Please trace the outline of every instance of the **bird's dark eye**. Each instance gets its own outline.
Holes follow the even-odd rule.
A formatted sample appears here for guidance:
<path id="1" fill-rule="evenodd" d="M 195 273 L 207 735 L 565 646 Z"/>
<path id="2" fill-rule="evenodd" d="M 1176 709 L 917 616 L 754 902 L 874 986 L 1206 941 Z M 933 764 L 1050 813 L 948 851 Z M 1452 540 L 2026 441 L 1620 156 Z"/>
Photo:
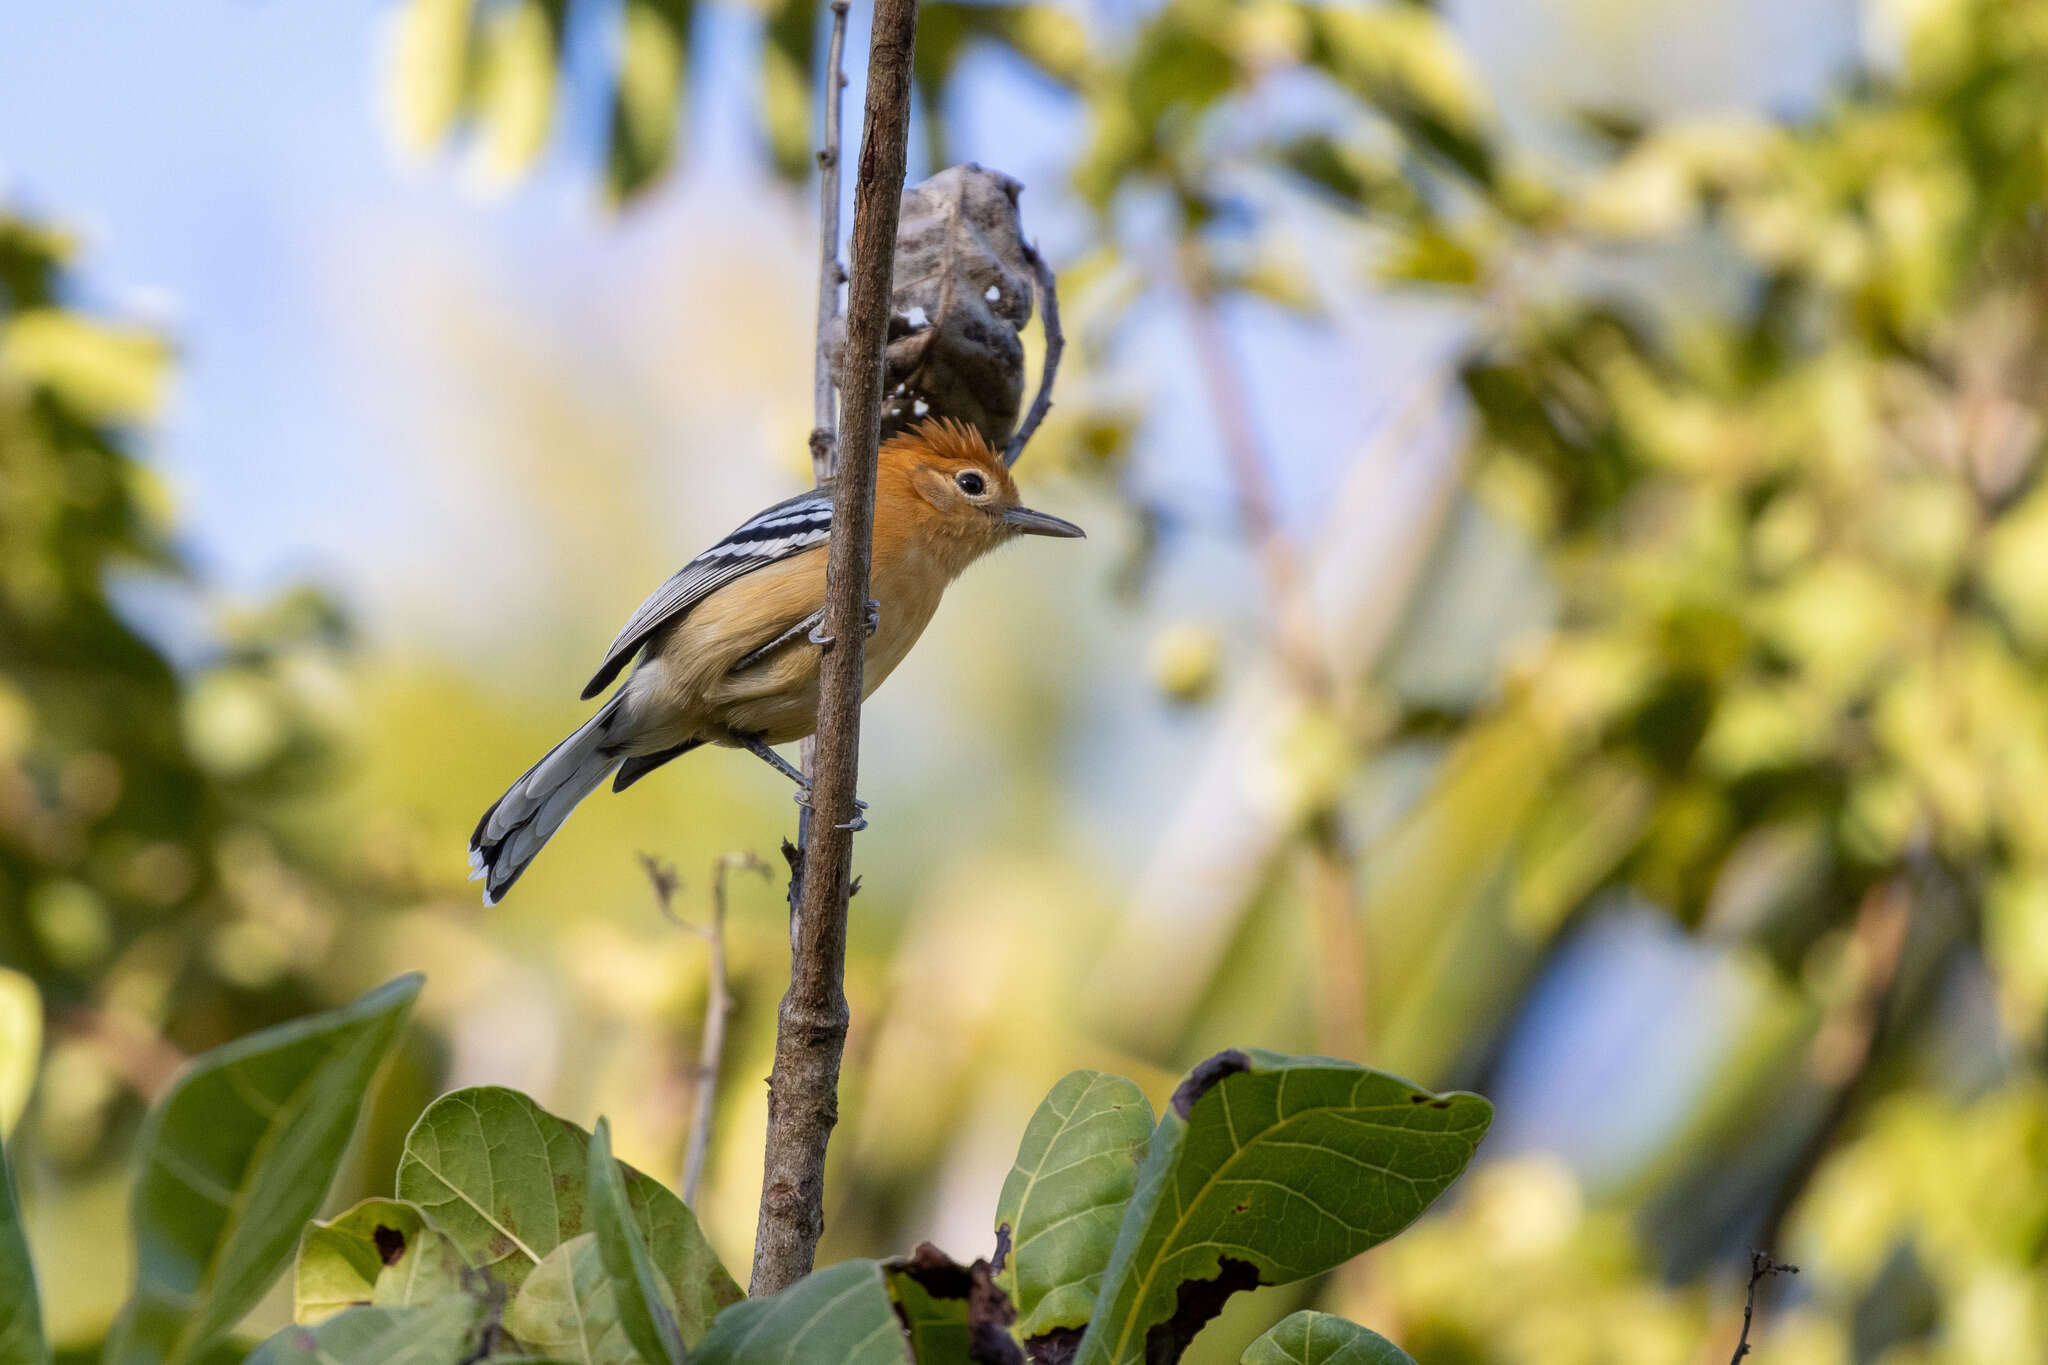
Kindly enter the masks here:
<path id="1" fill-rule="evenodd" d="M 983 474 L 973 470 L 965 470 L 956 475 L 956 484 L 964 493 L 971 497 L 981 496 L 986 490 L 986 483 Z"/>

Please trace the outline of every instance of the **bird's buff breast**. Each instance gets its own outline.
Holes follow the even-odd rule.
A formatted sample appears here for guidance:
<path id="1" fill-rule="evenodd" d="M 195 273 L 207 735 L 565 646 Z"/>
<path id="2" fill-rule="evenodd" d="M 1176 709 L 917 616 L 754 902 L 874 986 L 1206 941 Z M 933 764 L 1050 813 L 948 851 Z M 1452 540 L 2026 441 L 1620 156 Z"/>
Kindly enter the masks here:
<path id="1" fill-rule="evenodd" d="M 821 549 L 755 573 L 752 593 L 716 592 L 684 618 L 660 652 L 675 691 L 703 699 L 690 718 L 689 730 L 714 738 L 719 730 L 760 736 L 771 745 L 792 742 L 813 733 L 816 717 L 822 649 L 801 636 L 740 672 L 733 664 L 809 617 L 823 604 L 825 550 Z M 924 574 L 877 574 L 870 591 L 880 605 L 880 622 L 864 653 L 863 697 L 870 696 L 905 658 L 936 611 L 944 583 Z"/>

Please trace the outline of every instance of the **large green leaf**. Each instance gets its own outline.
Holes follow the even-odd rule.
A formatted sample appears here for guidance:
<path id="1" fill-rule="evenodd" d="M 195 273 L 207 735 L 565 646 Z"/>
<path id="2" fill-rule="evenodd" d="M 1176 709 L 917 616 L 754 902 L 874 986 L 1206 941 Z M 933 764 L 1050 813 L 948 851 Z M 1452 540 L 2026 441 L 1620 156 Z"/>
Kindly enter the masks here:
<path id="1" fill-rule="evenodd" d="M 312 1326 L 347 1308 L 367 1304 L 385 1307 L 408 1307 L 461 1290 L 468 1263 L 460 1248 L 415 1205 L 392 1199 L 368 1199 L 333 1220 L 308 1224 L 301 1238 L 294 1273 L 294 1321 Z"/>
<path id="2" fill-rule="evenodd" d="M 409 1133 L 397 1173 L 397 1195 L 418 1205 L 481 1267 L 516 1290 L 542 1258 L 585 1229 L 590 1138 L 582 1129 L 549 1113 L 523 1095 L 502 1088 L 486 1087 L 450 1092 L 428 1108 Z M 683 1343 L 694 1346 L 721 1308 L 743 1297 L 682 1201 L 656 1181 L 619 1162 L 627 1198 L 654 1265 L 671 1294 Z"/>
<path id="3" fill-rule="evenodd" d="M 877 1261 L 852 1259 L 815 1272 L 773 1296 L 741 1302 L 725 1310 L 691 1356 L 692 1365 L 888 1365 L 906 1365 L 910 1360 L 904 1331 L 891 1306 Z"/>
<path id="4" fill-rule="evenodd" d="M 651 1365 L 679 1365 L 685 1353 L 675 1317 L 638 1227 L 635 1223 L 617 1161 L 612 1157 L 608 1121 L 600 1117 L 589 1145 L 588 1185 L 589 1199 L 588 1224 L 596 1234 L 603 1270 L 612 1281 L 615 1310 L 635 1350 Z"/>
<path id="5" fill-rule="evenodd" d="M 460 1365 L 477 1358 L 489 1307 L 486 1299 L 470 1294 L 454 1294 L 408 1308 L 354 1307 L 314 1327 L 291 1325 L 272 1336 L 248 1357 L 246 1365 Z"/>
<path id="6" fill-rule="evenodd" d="M 520 1342 L 551 1357 L 578 1365 L 645 1365 L 620 1319 L 614 1282 L 605 1269 L 595 1234 L 585 1233 L 552 1250 L 527 1277 L 506 1313 L 505 1326 Z"/>
<path id="7" fill-rule="evenodd" d="M 36 1281 L 25 1238 L 10 1165 L 0 1151 L 0 1365 L 48 1365 L 51 1354 L 43 1333 Z"/>
<path id="8" fill-rule="evenodd" d="M 138 1177 L 131 1207 L 137 1255 L 136 1288 L 107 1347 L 107 1365 L 182 1365 L 206 1352 L 257 1302 L 289 1256 L 304 1223 L 316 1211 L 335 1174 L 378 1066 L 395 1042 L 423 980 L 409 974 L 340 1008 L 258 1032 L 191 1062 L 148 1118 L 138 1140 Z"/>
<path id="9" fill-rule="evenodd" d="M 1417 1365 L 1411 1357 L 1380 1335 L 1338 1316 L 1304 1309 L 1289 1316 L 1252 1342 L 1241 1357 L 1241 1365 Z"/>
<path id="10" fill-rule="evenodd" d="M 1292 1282 L 1330 1269 L 1407 1226 L 1463 1171 L 1491 1119 L 1491 1105 L 1474 1094 L 1435 1095 L 1386 1074 L 1331 1060 L 1234 1051 L 1216 1055 L 1188 1075 L 1155 1132 L 1077 1357 L 1081 1365 L 1117 1365 L 1175 1359 L 1235 1290 Z"/>
<path id="11" fill-rule="evenodd" d="M 1084 1069 L 1067 1075 L 1051 1090 L 1026 1127 L 1015 1164 L 1001 1191 L 996 1215 L 998 1244 L 1009 1247 L 998 1280 L 1018 1313 L 1017 1334 L 1028 1340 L 1054 1329 L 1082 1327 L 1087 1322 L 1155 1123 L 1148 1101 L 1134 1081 Z"/>

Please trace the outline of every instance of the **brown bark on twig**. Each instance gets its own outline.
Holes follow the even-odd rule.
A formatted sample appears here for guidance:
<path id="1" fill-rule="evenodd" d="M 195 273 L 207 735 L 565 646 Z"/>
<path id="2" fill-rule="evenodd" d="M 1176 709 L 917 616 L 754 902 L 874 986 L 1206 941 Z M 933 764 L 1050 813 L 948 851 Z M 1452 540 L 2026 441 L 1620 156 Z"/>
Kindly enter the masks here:
<path id="1" fill-rule="evenodd" d="M 1063 354 L 1065 340 L 1060 321 L 1056 285 L 1054 274 L 1034 245 L 1026 243 L 1025 249 L 1038 287 L 1045 346 L 1039 385 L 1030 409 L 1009 442 L 1004 457 L 1006 465 L 1014 466 L 1052 406 L 1052 393 L 1058 367 Z"/>
<path id="2" fill-rule="evenodd" d="M 776 1293 L 811 1270 L 823 1225 L 823 1177 L 828 1140 L 837 1117 L 837 1086 L 848 1020 L 843 984 L 860 713 L 883 366 L 896 234 L 904 176 L 917 0 L 876 0 L 864 122 L 857 177 L 841 395 L 842 416 L 823 634 L 815 769 L 812 778 L 813 830 L 798 867 L 791 981 L 779 1011 L 775 1060 L 770 1079 L 767 1143 L 750 1294 Z"/>

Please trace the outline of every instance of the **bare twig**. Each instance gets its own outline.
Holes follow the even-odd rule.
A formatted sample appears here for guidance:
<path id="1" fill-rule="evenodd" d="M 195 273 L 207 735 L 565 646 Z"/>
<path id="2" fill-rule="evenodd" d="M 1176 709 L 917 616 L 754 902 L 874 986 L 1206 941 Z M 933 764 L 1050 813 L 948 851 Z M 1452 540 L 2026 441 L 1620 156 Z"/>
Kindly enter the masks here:
<path id="1" fill-rule="evenodd" d="M 1751 1269 L 1746 1292 L 1741 1333 L 1730 1365 L 1738 1365 L 1751 1350 L 1748 1340 L 1753 1318 L 1757 1289 L 1760 1282 L 1774 1275 L 1782 1274 L 1793 1275 L 1800 1273 L 1797 1266 L 1777 1262 L 1765 1252 L 1753 1250 L 1751 1254 Z"/>
<path id="2" fill-rule="evenodd" d="M 906 151 L 917 0 L 877 0 L 873 19 L 864 125 L 857 178 L 842 376 L 841 456 L 836 475 L 823 636 L 828 640 L 820 662 L 816 763 L 810 784 L 815 820 L 798 869 L 791 983 L 779 1010 L 775 1061 L 770 1079 L 766 1152 L 750 1293 L 757 1297 L 778 1291 L 810 1271 L 823 1227 L 823 1178 L 827 1144 L 837 1117 L 837 1086 L 848 1020 L 843 981 L 858 759 L 861 692 L 886 335 Z"/>
<path id="3" fill-rule="evenodd" d="M 705 1016 L 694 1083 L 691 1125 L 682 1183 L 683 1202 L 694 1207 L 712 1126 L 728 1020 L 733 1007 L 726 956 L 727 874 L 732 868 L 768 876 L 769 866 L 749 852 L 727 852 L 714 865 L 712 876 L 712 919 L 702 927 L 683 919 L 674 909 L 673 900 L 679 884 L 673 870 L 646 854 L 641 854 L 662 914 L 678 927 L 708 940 L 710 961 Z"/>
<path id="4" fill-rule="evenodd" d="M 1014 465 L 1052 407 L 1052 392 L 1065 341 L 1060 321 L 1055 276 L 1035 245 L 1027 243 L 1024 248 L 1039 289 L 1045 348 L 1039 385 L 1031 407 L 1009 443 L 1004 456 L 1006 465 Z"/>
<path id="5" fill-rule="evenodd" d="M 829 0 L 832 23 L 825 79 L 823 144 L 816 156 L 820 170 L 820 234 L 816 348 L 814 370 L 814 427 L 809 440 L 815 481 L 822 484 L 832 476 L 837 454 L 836 419 L 830 357 L 830 337 L 839 313 L 840 287 L 847 277 L 839 256 L 843 92 L 846 84 L 843 56 L 850 0 Z"/>
<path id="6" fill-rule="evenodd" d="M 809 442 L 815 484 L 822 485 L 832 477 L 837 461 L 838 445 L 831 358 L 832 333 L 840 312 L 840 288 L 847 276 L 839 257 L 843 92 L 846 85 L 843 62 L 849 0 L 829 0 L 832 22 L 823 93 L 823 143 L 816 156 L 820 170 L 820 257 L 814 365 L 814 425 Z M 800 745 L 799 766 L 807 775 L 815 769 L 815 739 L 806 737 Z M 798 816 L 798 847 L 808 844 L 811 812 L 805 807 Z M 790 905 L 792 952 L 795 947 L 795 885 L 792 880 Z"/>

